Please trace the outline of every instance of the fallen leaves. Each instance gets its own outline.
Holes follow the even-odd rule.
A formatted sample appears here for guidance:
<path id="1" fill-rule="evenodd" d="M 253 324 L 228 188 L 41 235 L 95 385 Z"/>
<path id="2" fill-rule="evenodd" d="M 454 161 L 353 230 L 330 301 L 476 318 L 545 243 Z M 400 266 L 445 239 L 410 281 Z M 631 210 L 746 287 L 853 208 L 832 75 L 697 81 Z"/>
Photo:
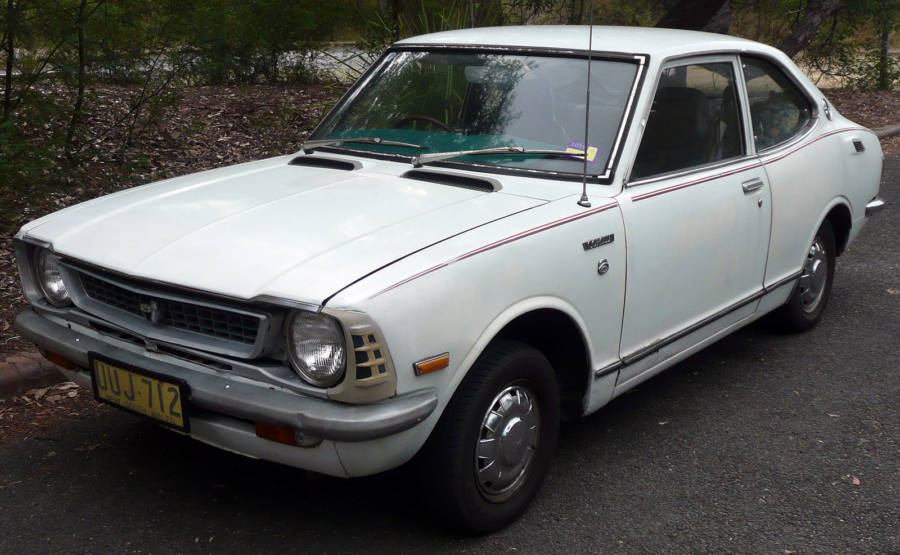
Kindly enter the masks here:
<path id="1" fill-rule="evenodd" d="M 79 386 L 74 382 L 68 381 L 53 386 L 29 390 L 18 398 L 22 403 L 30 405 L 36 404 L 39 406 L 41 400 L 52 403 L 57 402 L 65 398 L 76 397 L 79 393 Z M 53 392 L 49 396 L 47 392 Z"/>
<path id="2" fill-rule="evenodd" d="M 51 430 L 68 419 L 99 414 L 103 411 L 111 409 L 96 402 L 91 392 L 79 387 L 75 382 L 64 382 L 53 386 L 30 390 L 19 396 L 0 401 L 0 442 L 20 438 L 53 439 Z"/>
<path id="3" fill-rule="evenodd" d="M 133 86 L 95 85 L 91 90 L 92 100 L 85 113 L 85 136 L 79 139 L 81 166 L 76 175 L 60 173 L 57 188 L 48 192 L 17 191 L 15 187 L 0 187 L 0 277 L 0 354 L 33 349 L 32 345 L 16 334 L 12 324 L 16 314 L 28 306 L 20 288 L 13 247 L 12 232 L 28 221 L 70 205 L 135 185 L 209 169 L 293 152 L 343 91 L 345 86 L 305 85 L 206 86 L 184 89 L 178 102 L 165 109 L 156 126 L 143 122 L 129 133 L 123 118 L 129 111 L 129 100 L 141 91 Z M 41 93 L 66 97 L 71 91 L 55 83 Z"/>
<path id="4" fill-rule="evenodd" d="M 870 128 L 876 128 L 900 123 L 900 94 L 894 91 L 864 91 L 845 89 L 823 89 L 824 93 L 841 114 L 855 122 Z"/>

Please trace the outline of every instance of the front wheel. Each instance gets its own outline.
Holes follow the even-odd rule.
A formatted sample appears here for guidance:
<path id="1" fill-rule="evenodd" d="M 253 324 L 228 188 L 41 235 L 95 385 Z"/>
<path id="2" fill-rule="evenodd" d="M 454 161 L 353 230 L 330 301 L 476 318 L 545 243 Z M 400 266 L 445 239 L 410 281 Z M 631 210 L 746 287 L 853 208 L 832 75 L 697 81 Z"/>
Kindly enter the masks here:
<path id="1" fill-rule="evenodd" d="M 833 281 L 835 268 L 835 236 L 830 222 L 826 219 L 816 234 L 807 252 L 801 275 L 790 298 L 784 306 L 779 309 L 775 315 L 781 327 L 787 331 L 806 331 L 815 326 L 821 318 L 826 307 Z"/>
<path id="2" fill-rule="evenodd" d="M 545 475 L 555 447 L 559 415 L 559 393 L 553 369 L 541 353 L 528 345 L 512 341 L 499 341 L 488 348 L 477 361 L 446 408 L 438 424 L 420 455 L 419 477 L 428 500 L 452 527 L 483 534 L 502 528 L 521 515 L 537 492 Z"/>

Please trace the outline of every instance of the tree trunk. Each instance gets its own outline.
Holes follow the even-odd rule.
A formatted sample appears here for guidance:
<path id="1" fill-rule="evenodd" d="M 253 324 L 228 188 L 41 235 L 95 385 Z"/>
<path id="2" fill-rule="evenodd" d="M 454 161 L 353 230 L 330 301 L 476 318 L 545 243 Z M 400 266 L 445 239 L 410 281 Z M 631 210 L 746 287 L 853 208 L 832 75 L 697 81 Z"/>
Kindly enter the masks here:
<path id="1" fill-rule="evenodd" d="M 809 0 L 801 19 L 791 34 L 779 47 L 784 53 L 793 58 L 807 46 L 815 33 L 822 23 L 838 10 L 841 4 L 841 0 Z"/>
<path id="2" fill-rule="evenodd" d="M 584 14 L 585 3 L 584 0 L 571 0 L 569 4 L 569 8 L 567 16 L 567 24 L 573 25 L 582 23 Z"/>
<path id="3" fill-rule="evenodd" d="M 391 43 L 400 40 L 401 14 L 403 10 L 402 0 L 391 0 L 390 4 L 391 6 L 392 27 L 391 32 Z"/>
<path id="4" fill-rule="evenodd" d="M 78 54 L 77 85 L 78 89 L 75 103 L 71 119 L 68 126 L 65 143 L 65 147 L 66 155 L 70 161 L 75 161 L 72 144 L 76 128 L 81 118 L 85 87 L 85 40 L 84 35 L 85 15 L 87 4 L 87 0 L 81 0 L 78 10 L 77 17 Z"/>
<path id="5" fill-rule="evenodd" d="M 879 59 L 879 90 L 889 90 L 892 84 L 892 80 L 890 74 L 890 56 L 889 51 L 891 31 L 890 33 L 890 26 L 884 25 L 882 29 L 881 38 L 881 47 Z"/>
<path id="6" fill-rule="evenodd" d="M 657 23 L 655 27 L 695 30 L 704 30 L 710 22 L 714 20 L 730 1 L 728 0 L 678 0 L 663 16 Z M 728 10 L 728 18 L 730 21 L 730 10 Z"/>
<path id="7" fill-rule="evenodd" d="M 5 46 L 6 56 L 3 103 L 3 112 L 1 121 L 5 121 L 9 118 L 12 105 L 12 83 L 15 55 L 16 15 L 16 6 L 14 0 L 7 0 L 6 17 L 7 24 L 6 33 L 6 42 Z"/>
<path id="8" fill-rule="evenodd" d="M 701 30 L 708 32 L 724 34 L 728 34 L 733 11 L 732 6 L 730 1 L 726 1 L 719 9 L 716 13 Z"/>

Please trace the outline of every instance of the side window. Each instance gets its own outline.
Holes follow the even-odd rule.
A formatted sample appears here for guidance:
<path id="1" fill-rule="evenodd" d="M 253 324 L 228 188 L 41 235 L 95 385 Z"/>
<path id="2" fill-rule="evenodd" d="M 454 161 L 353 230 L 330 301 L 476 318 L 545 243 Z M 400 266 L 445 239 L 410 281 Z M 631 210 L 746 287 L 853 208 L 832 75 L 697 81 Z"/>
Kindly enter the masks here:
<path id="1" fill-rule="evenodd" d="M 799 133 L 810 121 L 812 109 L 808 99 L 788 77 L 774 64 L 762 59 L 742 57 L 743 70 L 746 81 L 754 138 L 757 150 L 762 150 L 783 143 Z"/>
<path id="2" fill-rule="evenodd" d="M 632 180 L 698 166 L 739 156 L 745 153 L 739 104 L 735 84 L 734 66 L 726 61 L 685 65 L 668 68 L 663 71 L 631 175 Z"/>

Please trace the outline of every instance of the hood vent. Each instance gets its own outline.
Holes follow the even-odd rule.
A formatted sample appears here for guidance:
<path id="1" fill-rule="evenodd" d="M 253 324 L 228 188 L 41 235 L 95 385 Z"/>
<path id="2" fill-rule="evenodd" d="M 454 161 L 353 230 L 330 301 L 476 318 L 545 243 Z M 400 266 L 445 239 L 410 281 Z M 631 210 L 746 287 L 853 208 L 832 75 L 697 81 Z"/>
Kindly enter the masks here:
<path id="1" fill-rule="evenodd" d="M 323 168 L 347 171 L 357 170 L 363 167 L 359 161 L 351 161 L 342 159 L 308 155 L 302 155 L 295 158 L 289 162 L 290 165 Z"/>
<path id="2" fill-rule="evenodd" d="M 501 183 L 496 179 L 444 171 L 439 171 L 424 169 L 415 169 L 404 172 L 403 177 L 416 180 L 465 188 L 487 192 L 496 192 L 502 189 Z"/>

